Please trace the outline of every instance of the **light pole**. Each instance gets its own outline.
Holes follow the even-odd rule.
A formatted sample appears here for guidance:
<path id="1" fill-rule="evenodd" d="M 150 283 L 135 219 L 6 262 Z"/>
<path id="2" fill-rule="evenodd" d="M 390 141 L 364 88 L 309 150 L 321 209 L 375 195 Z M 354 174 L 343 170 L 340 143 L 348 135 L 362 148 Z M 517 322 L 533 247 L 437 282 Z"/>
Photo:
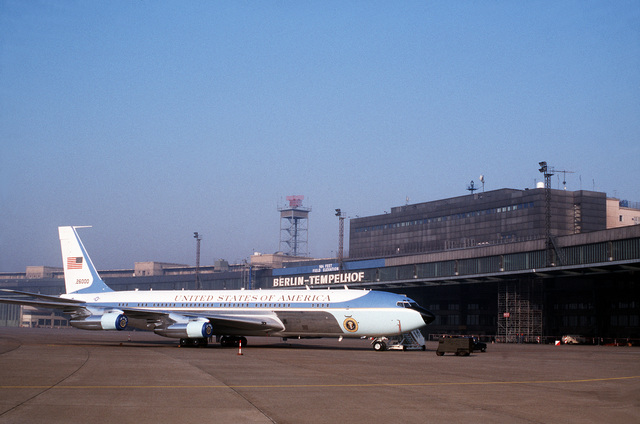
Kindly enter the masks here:
<path id="1" fill-rule="evenodd" d="M 335 209 L 336 215 L 339 219 L 339 240 L 338 257 L 339 267 L 341 271 L 343 267 L 343 249 L 344 227 L 344 217 L 340 209 Z"/>
<path id="2" fill-rule="evenodd" d="M 200 249 L 201 237 L 200 237 L 198 232 L 194 232 L 194 237 L 197 241 L 196 260 L 195 280 L 195 284 L 196 290 L 201 290 L 202 288 L 201 283 L 199 278 L 200 256 Z"/>
<path id="3" fill-rule="evenodd" d="M 546 160 L 538 163 L 540 166 L 539 171 L 544 175 L 545 181 L 545 225 L 546 237 L 547 259 L 547 266 L 552 266 L 553 262 L 553 250 L 551 230 L 551 178 L 554 174 L 549 171 Z"/>

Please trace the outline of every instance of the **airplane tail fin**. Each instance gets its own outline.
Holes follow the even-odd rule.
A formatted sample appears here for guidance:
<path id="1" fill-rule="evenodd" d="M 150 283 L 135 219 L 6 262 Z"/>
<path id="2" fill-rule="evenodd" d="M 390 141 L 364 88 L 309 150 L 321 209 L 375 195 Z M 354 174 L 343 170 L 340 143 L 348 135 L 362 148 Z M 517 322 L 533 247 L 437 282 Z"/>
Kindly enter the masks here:
<path id="1" fill-rule="evenodd" d="M 80 227 L 66 226 L 58 228 L 62 254 L 65 280 L 66 293 L 94 293 L 109 292 L 113 290 L 107 286 L 98 274 L 75 229 L 84 227 Z"/>

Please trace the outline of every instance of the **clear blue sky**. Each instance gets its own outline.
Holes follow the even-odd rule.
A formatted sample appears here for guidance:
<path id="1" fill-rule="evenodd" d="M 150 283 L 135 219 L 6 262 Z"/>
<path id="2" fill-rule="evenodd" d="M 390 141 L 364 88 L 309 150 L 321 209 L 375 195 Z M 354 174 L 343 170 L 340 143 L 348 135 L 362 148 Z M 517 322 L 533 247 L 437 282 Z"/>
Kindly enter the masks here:
<path id="1" fill-rule="evenodd" d="M 211 264 L 219 257 L 236 263 L 256 252 L 277 252 L 280 224 L 277 208 L 288 195 L 305 195 L 304 205 L 312 207 L 309 222 L 309 250 L 315 258 L 336 255 L 338 225 L 333 209 L 340 208 L 352 217 L 379 214 L 395 206 L 463 195 L 469 182 L 485 174 L 487 189 L 532 187 L 539 180 L 538 161 L 576 173 L 567 175 L 567 189 L 594 189 L 624 199 L 640 202 L 640 3 L 636 1 L 402 1 L 254 1 L 250 2 L 176 1 L 0 1 L 0 272 L 23 272 L 27 265 L 62 266 L 56 227 L 63 225 L 94 225 L 80 233 L 98 269 L 131 268 L 136 261 L 159 261 L 195 264 L 194 230 L 202 235 L 202 264 Z"/>

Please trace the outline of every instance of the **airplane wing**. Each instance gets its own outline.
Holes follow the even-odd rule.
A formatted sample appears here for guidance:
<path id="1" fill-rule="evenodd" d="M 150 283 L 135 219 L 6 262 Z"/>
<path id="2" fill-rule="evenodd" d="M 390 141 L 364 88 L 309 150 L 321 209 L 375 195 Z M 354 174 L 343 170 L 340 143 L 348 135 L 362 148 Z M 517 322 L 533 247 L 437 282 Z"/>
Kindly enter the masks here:
<path id="1" fill-rule="evenodd" d="M 5 292 L 17 295 L 29 296 L 36 299 L 26 299 L 20 296 L 4 297 L 0 297 L 0 302 L 4 303 L 20 305 L 25 305 L 39 308 L 56 309 L 62 309 L 70 313 L 80 309 L 84 309 L 86 303 L 82 301 L 61 298 L 56 296 L 37 294 L 15 290 L 5 289 L 0 289 L 1 292 Z"/>
<path id="2" fill-rule="evenodd" d="M 12 293 L 13 294 L 28 296 L 40 299 L 51 302 L 58 303 L 63 302 L 70 305 L 73 304 L 83 304 L 86 302 L 78 300 L 61 298 L 61 297 L 53 295 L 47 295 L 16 290 L 8 289 L 0 289 L 0 292 Z M 0 298 L 0 301 L 8 303 L 20 303 L 18 302 L 8 302 L 11 300 L 19 299 L 16 297 L 12 297 L 8 298 Z"/>
<path id="3" fill-rule="evenodd" d="M 71 310 L 80 309 L 84 308 L 85 304 L 80 304 L 73 302 L 66 302 L 66 300 L 58 301 L 33 300 L 13 298 L 0 298 L 0 302 L 4 303 L 22 305 L 44 308 L 54 309 L 58 309 Z"/>
<path id="4" fill-rule="evenodd" d="M 198 318 L 202 318 L 207 320 L 212 324 L 215 334 L 240 334 L 246 332 L 263 332 L 267 334 L 271 332 L 284 330 L 285 328 L 281 321 L 273 314 L 255 314 L 250 315 L 245 313 L 223 313 L 225 314 L 206 312 L 208 311 L 189 313 L 176 313 L 169 311 L 164 311 L 125 307 L 120 309 L 130 318 L 142 320 L 146 320 L 148 324 L 163 325 L 169 325 L 174 323 L 187 321 Z"/>
<path id="5" fill-rule="evenodd" d="M 214 332 L 223 331 L 229 334 L 233 334 L 250 331 L 257 331 L 267 333 L 282 331 L 286 328 L 277 317 L 269 315 L 257 315 L 253 316 L 239 315 L 230 315 L 209 315 L 208 318 L 214 328 Z"/>

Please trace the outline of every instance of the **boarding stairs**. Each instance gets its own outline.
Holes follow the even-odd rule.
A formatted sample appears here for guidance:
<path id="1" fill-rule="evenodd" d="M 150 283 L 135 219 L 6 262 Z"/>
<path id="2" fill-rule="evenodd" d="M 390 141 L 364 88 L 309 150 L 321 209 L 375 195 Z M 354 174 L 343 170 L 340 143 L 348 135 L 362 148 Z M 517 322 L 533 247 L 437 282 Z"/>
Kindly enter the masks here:
<path id="1" fill-rule="evenodd" d="M 410 332 L 402 334 L 393 338 L 389 338 L 386 348 L 390 350 L 426 350 L 426 343 L 424 338 L 422 334 L 419 330 L 414 330 Z"/>

